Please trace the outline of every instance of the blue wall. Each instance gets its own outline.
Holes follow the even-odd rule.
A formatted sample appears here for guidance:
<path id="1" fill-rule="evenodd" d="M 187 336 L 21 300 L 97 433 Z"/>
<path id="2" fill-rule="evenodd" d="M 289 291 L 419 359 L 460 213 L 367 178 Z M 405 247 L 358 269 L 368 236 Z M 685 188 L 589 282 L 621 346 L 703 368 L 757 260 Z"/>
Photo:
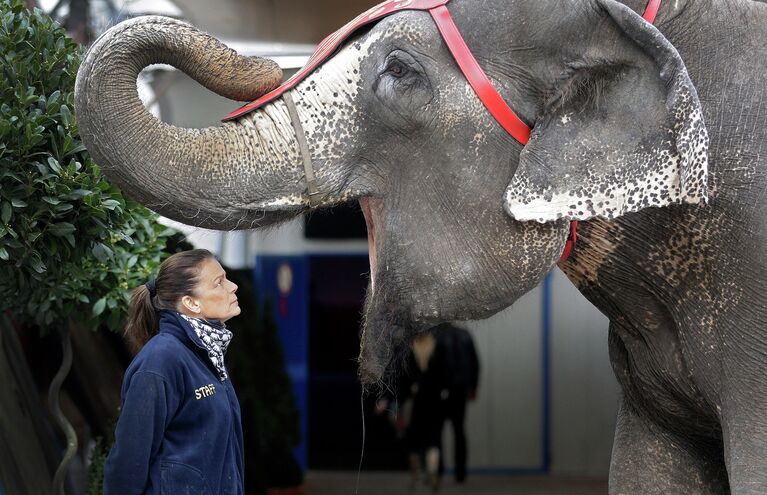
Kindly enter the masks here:
<path id="1" fill-rule="evenodd" d="M 308 308 L 309 300 L 308 287 L 309 275 L 307 256 L 257 256 L 254 271 L 254 278 L 261 305 L 267 298 L 271 302 L 273 317 L 277 327 L 284 354 L 286 371 L 293 382 L 293 389 L 297 407 L 299 411 L 302 436 L 302 443 L 293 451 L 302 470 L 307 470 L 307 432 L 309 407 L 308 398 Z M 282 293 L 278 285 L 278 272 L 282 266 L 289 267 L 292 280 L 289 292 Z"/>

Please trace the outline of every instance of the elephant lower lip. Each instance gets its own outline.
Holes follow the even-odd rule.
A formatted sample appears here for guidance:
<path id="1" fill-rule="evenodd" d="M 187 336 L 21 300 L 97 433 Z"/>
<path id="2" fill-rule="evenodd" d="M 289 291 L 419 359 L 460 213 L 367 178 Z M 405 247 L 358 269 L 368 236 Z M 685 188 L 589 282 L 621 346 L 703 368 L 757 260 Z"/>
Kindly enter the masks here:
<path id="1" fill-rule="evenodd" d="M 377 261 L 376 240 L 377 238 L 376 225 L 380 223 L 380 216 L 383 205 L 382 199 L 364 197 L 358 200 L 366 222 L 368 237 L 369 259 L 370 269 L 371 293 L 375 290 L 375 285 Z"/>

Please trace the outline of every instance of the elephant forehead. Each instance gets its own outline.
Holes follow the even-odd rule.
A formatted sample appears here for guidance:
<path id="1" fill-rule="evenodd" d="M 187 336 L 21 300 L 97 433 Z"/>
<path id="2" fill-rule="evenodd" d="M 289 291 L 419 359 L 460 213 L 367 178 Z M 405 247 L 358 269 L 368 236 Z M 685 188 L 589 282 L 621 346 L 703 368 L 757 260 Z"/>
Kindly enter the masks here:
<path id="1" fill-rule="evenodd" d="M 428 13 L 415 11 L 408 11 L 395 14 L 380 21 L 372 30 L 381 32 L 385 38 L 397 42 L 406 42 L 415 45 L 421 45 L 433 41 L 441 41 L 441 38 L 434 22 Z"/>
<path id="2" fill-rule="evenodd" d="M 356 111 L 355 101 L 362 87 L 362 66 L 364 61 L 370 54 L 375 43 L 385 35 L 381 32 L 371 32 L 369 35 L 346 46 L 295 88 L 299 96 L 296 100 L 298 113 L 307 134 L 332 132 L 336 126 L 347 125 Z"/>

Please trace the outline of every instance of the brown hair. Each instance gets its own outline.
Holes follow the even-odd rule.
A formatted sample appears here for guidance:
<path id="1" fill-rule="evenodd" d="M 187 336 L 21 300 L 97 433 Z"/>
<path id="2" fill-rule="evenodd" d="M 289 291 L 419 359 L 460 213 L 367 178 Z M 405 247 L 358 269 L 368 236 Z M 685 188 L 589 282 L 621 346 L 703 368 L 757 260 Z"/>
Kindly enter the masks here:
<path id="1" fill-rule="evenodd" d="M 179 302 L 183 296 L 192 294 L 197 284 L 201 262 L 215 257 L 210 251 L 203 249 L 195 249 L 174 254 L 161 263 L 154 285 L 155 295 L 151 297 L 149 289 L 146 284 L 142 284 L 133 290 L 125 330 L 125 335 L 134 351 L 138 351 L 155 335 L 159 332 L 159 312 L 163 309 L 176 310 Z"/>

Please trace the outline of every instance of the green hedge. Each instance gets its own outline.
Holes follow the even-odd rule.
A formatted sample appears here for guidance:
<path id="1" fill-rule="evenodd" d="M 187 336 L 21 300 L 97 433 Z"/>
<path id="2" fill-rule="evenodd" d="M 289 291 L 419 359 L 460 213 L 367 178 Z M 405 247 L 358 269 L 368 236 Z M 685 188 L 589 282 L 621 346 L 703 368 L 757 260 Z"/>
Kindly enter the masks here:
<path id="1" fill-rule="evenodd" d="M 166 238 L 175 232 L 158 224 L 156 215 L 125 197 L 105 179 L 81 142 L 73 110 L 75 76 L 83 50 L 67 37 L 63 29 L 37 9 L 30 13 L 20 0 L 0 0 L 0 230 L 0 310 L 11 310 L 16 319 L 32 322 L 45 330 L 70 317 L 89 322 L 94 328 L 103 323 L 114 330 L 118 328 L 126 311 L 131 289 L 147 280 L 156 270 L 164 254 Z"/>

